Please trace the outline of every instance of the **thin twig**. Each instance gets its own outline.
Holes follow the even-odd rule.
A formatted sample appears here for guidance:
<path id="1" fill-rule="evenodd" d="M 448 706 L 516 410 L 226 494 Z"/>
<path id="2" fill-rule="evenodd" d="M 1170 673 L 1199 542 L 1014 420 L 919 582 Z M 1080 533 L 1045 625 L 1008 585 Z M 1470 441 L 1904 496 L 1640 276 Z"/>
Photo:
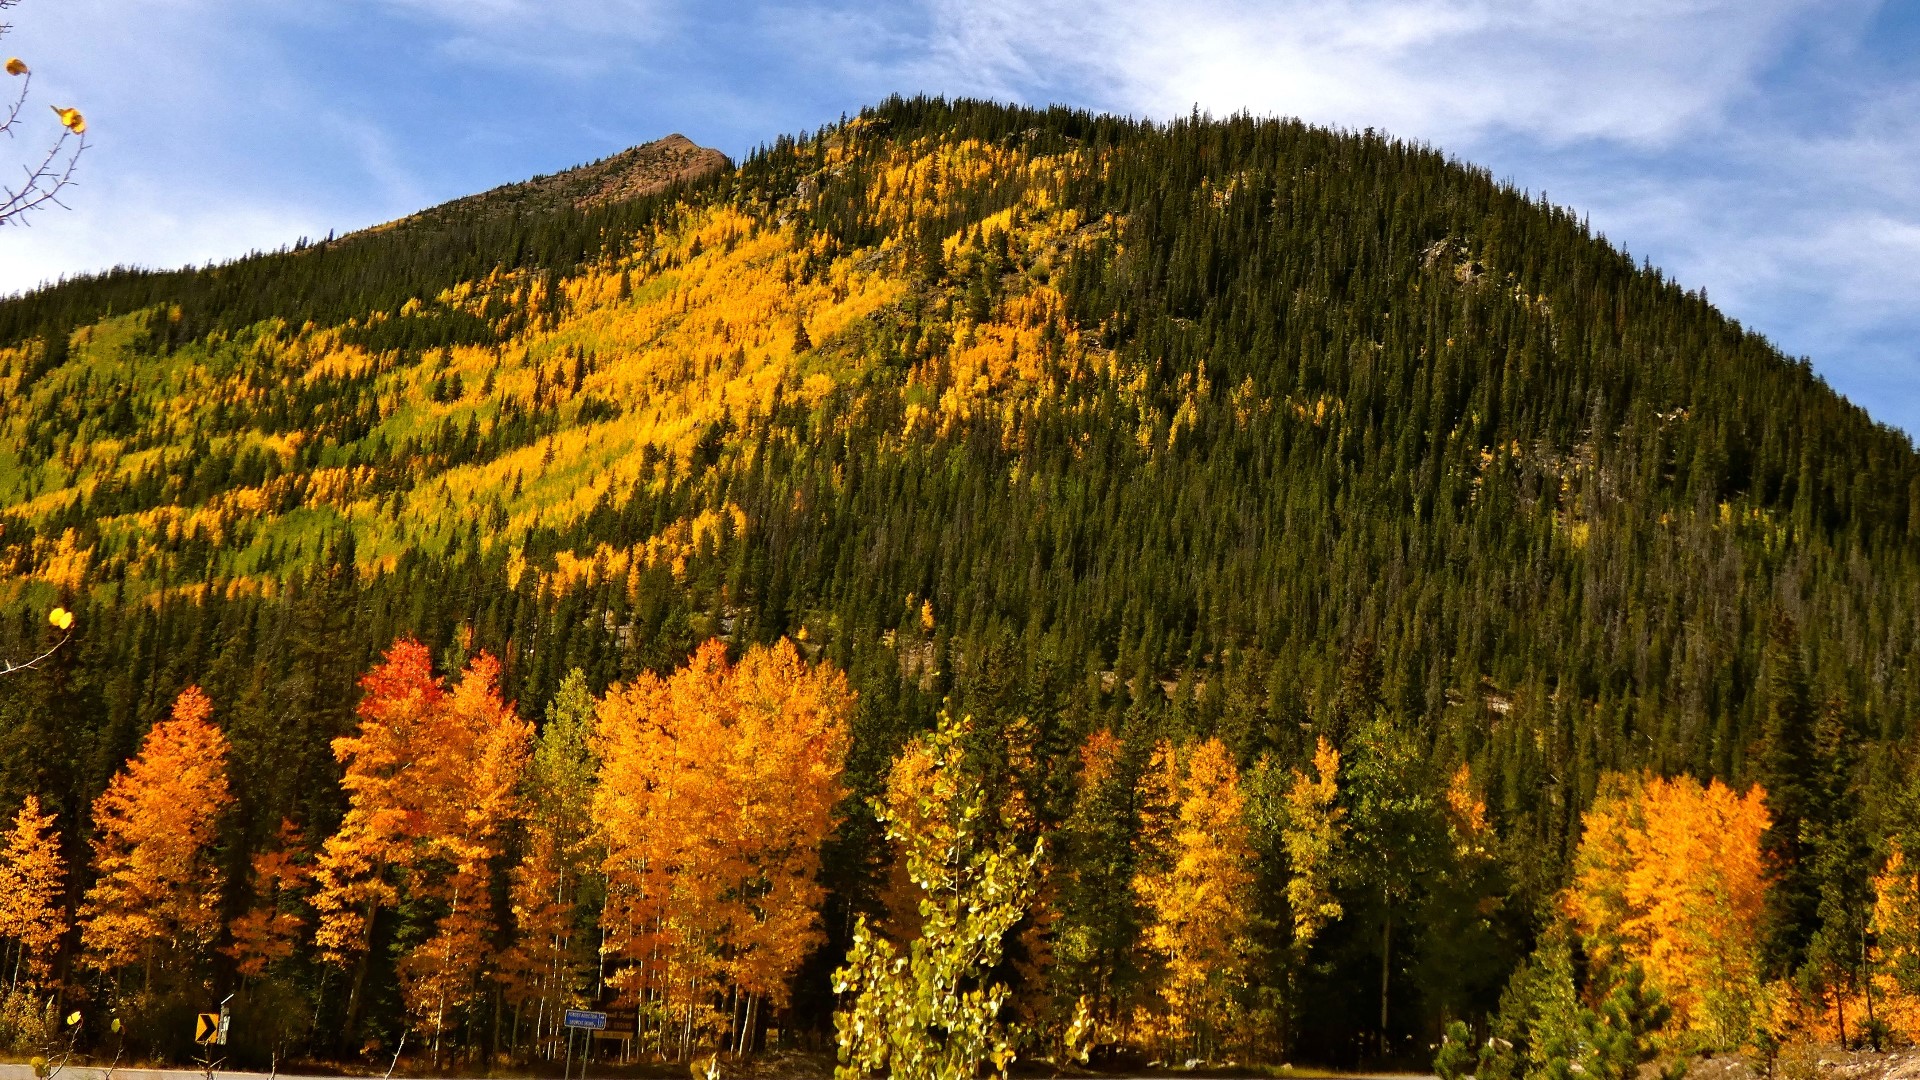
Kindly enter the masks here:
<path id="1" fill-rule="evenodd" d="M 385 1080 L 390 1080 L 397 1065 L 398 1060 L 403 1050 L 406 1039 L 409 1030 L 403 1027 L 401 1036 L 397 1044 L 395 1053 L 391 1064 L 385 1075 Z"/>
<path id="2" fill-rule="evenodd" d="M 7 196 L 0 204 L 0 224 L 26 224 L 24 216 L 28 211 L 49 203 L 66 207 L 58 198 L 60 192 L 76 183 L 74 175 L 78 160 L 89 145 L 84 135 L 80 136 L 76 145 L 62 167 L 58 162 L 61 151 L 68 143 L 71 133 L 64 132 L 36 167 L 21 166 L 27 177 L 24 184 L 18 191 L 10 188 L 0 189 Z"/>
<path id="3" fill-rule="evenodd" d="M 70 630 L 63 638 L 43 653 L 29 661 L 17 664 L 11 661 L 0 660 L 0 676 L 6 675 L 35 668 L 38 664 L 50 657 L 72 638 Z"/>

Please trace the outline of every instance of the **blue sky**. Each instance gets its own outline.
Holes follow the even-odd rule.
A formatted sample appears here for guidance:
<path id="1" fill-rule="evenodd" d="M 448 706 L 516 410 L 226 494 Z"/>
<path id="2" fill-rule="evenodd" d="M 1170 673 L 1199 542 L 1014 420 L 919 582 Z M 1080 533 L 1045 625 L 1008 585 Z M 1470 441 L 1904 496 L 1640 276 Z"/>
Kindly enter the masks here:
<path id="1" fill-rule="evenodd" d="M 576 164 L 676 130 L 736 157 L 779 134 L 808 130 L 894 91 L 966 94 L 1164 117 L 1202 110 L 1292 115 L 1327 125 L 1377 128 L 1435 145 L 1589 215 L 1595 227 L 1799 356 L 1881 421 L 1920 433 L 1920 3 L 1831 0 L 941 0 L 692 3 L 681 0 L 22 0 L 1 50 L 34 64 L 36 99 L 84 107 L 94 138 L 70 212 L 51 211 L 0 235 L 0 291 L 118 263 L 161 265 L 201 262 L 390 219 L 438 201 Z M 0 146 L 8 169 L 47 127 Z"/>

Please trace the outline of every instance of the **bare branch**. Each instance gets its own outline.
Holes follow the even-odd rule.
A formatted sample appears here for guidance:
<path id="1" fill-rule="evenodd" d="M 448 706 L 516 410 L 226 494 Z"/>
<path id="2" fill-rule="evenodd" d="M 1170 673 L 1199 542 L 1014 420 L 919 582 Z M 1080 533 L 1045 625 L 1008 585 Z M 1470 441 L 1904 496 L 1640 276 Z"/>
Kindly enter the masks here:
<path id="1" fill-rule="evenodd" d="M 0 123 L 0 130 L 10 135 L 19 118 L 28 97 L 32 76 L 30 70 L 21 77 L 21 83 L 19 92 L 8 107 L 6 119 Z"/>
<path id="2" fill-rule="evenodd" d="M 49 658 L 70 640 L 72 635 L 70 631 L 46 651 L 30 660 L 20 663 L 15 663 L 11 661 L 0 660 L 0 676 L 3 676 L 34 668 L 39 664 Z"/>
<path id="3" fill-rule="evenodd" d="M 19 189 L 0 187 L 0 225 L 25 224 L 23 217 L 27 212 L 49 203 L 64 206 L 58 199 L 59 193 L 76 183 L 74 176 L 78 160 L 89 145 L 84 135 L 79 136 L 62 163 L 61 153 L 76 136 L 64 132 L 36 167 L 21 165 L 26 178 Z"/>
<path id="4" fill-rule="evenodd" d="M 65 207 L 60 198 L 61 192 L 74 183 L 77 162 L 88 146 L 85 118 L 75 109 L 54 107 L 64 130 L 36 165 L 22 165 L 24 180 L 19 188 L 0 186 L 0 224 L 26 224 L 25 218 L 32 211 L 50 204 Z M 18 80 L 17 91 L 0 100 L 0 132 L 12 138 L 23 124 L 24 111 L 30 96 L 32 72 L 20 59 L 6 60 L 3 78 Z M 0 12 L 14 8 L 21 0 L 0 0 Z M 11 29 L 10 24 L 0 23 L 0 38 Z"/>

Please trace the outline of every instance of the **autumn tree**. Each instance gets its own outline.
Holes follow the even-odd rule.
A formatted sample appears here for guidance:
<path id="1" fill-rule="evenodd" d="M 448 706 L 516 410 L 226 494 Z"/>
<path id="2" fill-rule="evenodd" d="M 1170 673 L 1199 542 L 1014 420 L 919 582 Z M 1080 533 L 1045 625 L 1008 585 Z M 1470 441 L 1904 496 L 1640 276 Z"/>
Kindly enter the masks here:
<path id="1" fill-rule="evenodd" d="M 918 933 L 902 946 L 894 944 L 863 917 L 856 923 L 853 945 L 832 983 L 846 1003 L 834 1016 L 839 1052 L 838 1080 L 854 1080 L 879 1071 L 901 1080 L 970 1080 L 983 1072 L 1004 1078 L 1015 1053 L 1014 1039 L 1000 1019 L 1011 991 L 992 977 L 1003 959 L 1005 937 L 1026 914 L 1038 888 L 1044 844 L 1025 844 L 972 768 L 966 746 L 971 723 L 943 713 L 938 728 L 905 749 L 889 774 L 886 797 L 873 803 L 892 840 L 902 846 L 909 878 L 922 895 Z"/>
<path id="2" fill-rule="evenodd" d="M 378 918 L 403 906 L 420 924 L 398 962 L 403 1000 L 415 1028 L 430 1038 L 434 1051 L 472 1005 L 494 931 L 492 890 L 505 830 L 521 814 L 520 787 L 532 731 L 497 694 L 498 663 L 485 652 L 474 657 L 451 690 L 433 673 L 430 653 L 417 641 L 402 639 L 364 679 L 358 731 L 333 741 L 350 805 L 339 829 L 326 842 L 315 865 L 316 942 L 327 960 L 355 967 L 345 1026 L 353 1030 Z"/>
<path id="3" fill-rule="evenodd" d="M 1161 1038 L 1184 1054 L 1210 1061 L 1239 1035 L 1237 994 L 1248 975 L 1253 882 L 1252 853 L 1238 769 L 1225 745 L 1213 738 L 1178 751 L 1163 743 L 1148 771 L 1164 776 L 1164 788 L 1170 793 L 1165 824 L 1146 831 L 1161 834 L 1147 867 L 1135 878 L 1134 887 L 1149 915 L 1143 941 L 1161 969 L 1158 991 L 1163 1010 L 1156 1024 Z"/>
<path id="4" fill-rule="evenodd" d="M 1672 1005 L 1676 1021 L 1718 1048 L 1737 1048 L 1749 1039 L 1755 1009 L 1762 996 L 1759 949 L 1767 884 L 1760 841 L 1769 823 L 1764 794 L 1757 786 L 1741 796 L 1716 780 L 1704 786 L 1692 778 L 1612 777 L 1586 816 L 1566 905 L 1589 956 L 1599 967 L 1623 972 L 1632 963 L 1644 968 L 1650 984 Z"/>
<path id="5" fill-rule="evenodd" d="M 9 986 L 44 984 L 52 975 L 52 958 L 68 926 L 63 889 L 66 872 L 53 813 L 43 811 L 38 796 L 27 795 L 6 835 L 4 851 L 0 851 L 0 937 L 7 945 L 3 968 Z"/>
<path id="6" fill-rule="evenodd" d="M 1317 739 L 1312 774 L 1295 770 L 1286 794 L 1281 833 L 1289 867 L 1286 895 L 1292 915 L 1292 942 L 1296 953 L 1304 956 L 1328 924 L 1343 917 L 1344 911 L 1334 888 L 1347 827 L 1344 808 L 1338 804 L 1340 753 L 1324 736 Z"/>
<path id="7" fill-rule="evenodd" d="M 1878 999 L 1878 1012 L 1893 1031 L 1910 1040 L 1920 1036 L 1920 869 L 1906 854 L 1907 839 L 1894 837 L 1886 863 L 1871 881 L 1874 900 L 1868 928 L 1873 942 L 1869 955 L 1868 976 Z"/>
<path id="8" fill-rule="evenodd" d="M 197 687 L 188 687 L 174 702 L 170 718 L 155 725 L 143 740 L 139 754 L 119 771 L 92 805 L 94 885 L 87 891 L 80 913 L 84 954 L 89 965 L 107 972 L 142 964 L 149 985 L 157 967 L 174 967 L 203 955 L 219 935 L 221 879 L 212 848 L 221 816 L 232 802 L 226 774 L 228 747 L 223 733 L 212 723 L 212 701 Z"/>
<path id="9" fill-rule="evenodd" d="M 600 847 L 592 816 L 593 797 L 600 761 L 592 740 L 595 703 L 582 670 L 571 670 L 550 703 L 523 782 L 527 822 L 521 858 L 512 873 L 509 891 L 517 938 L 501 962 L 510 999 L 518 1010 L 530 1009 L 534 1038 L 544 1040 L 560 1030 L 562 1012 L 590 982 L 597 965 L 597 940 L 591 932 L 598 911 Z"/>
<path id="10" fill-rule="evenodd" d="M 723 642 L 709 641 L 667 679 L 648 674 L 610 690 L 599 706 L 600 781 L 594 797 L 594 817 L 606 841 L 606 950 L 624 964 L 615 983 L 679 1012 L 683 1053 L 700 1031 L 731 1031 L 737 1049 L 747 1049 L 765 1006 L 784 1007 L 792 974 L 820 940 L 820 850 L 840 801 L 853 695 L 837 668 L 806 664 L 790 641 L 751 649 L 737 665 L 729 663 Z M 724 1015 L 712 1010 L 715 995 L 725 995 Z"/>
<path id="11" fill-rule="evenodd" d="M 307 920 L 300 909 L 302 894 L 311 876 L 305 859 L 304 838 L 292 821 L 282 820 L 273 846 L 251 856 L 252 905 L 229 923 L 230 943 L 222 950 L 234 959 L 236 971 L 246 979 L 259 978 L 272 966 L 291 957 Z"/>

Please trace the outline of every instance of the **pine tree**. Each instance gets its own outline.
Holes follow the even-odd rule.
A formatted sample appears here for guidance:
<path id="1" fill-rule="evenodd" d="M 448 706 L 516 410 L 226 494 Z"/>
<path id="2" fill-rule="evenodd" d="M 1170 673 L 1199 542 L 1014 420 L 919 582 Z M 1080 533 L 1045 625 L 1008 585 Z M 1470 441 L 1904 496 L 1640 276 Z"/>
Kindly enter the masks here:
<path id="1" fill-rule="evenodd" d="M 1772 822 L 1761 841 L 1773 881 L 1767 895 L 1765 946 L 1768 970 L 1779 975 L 1798 971 L 1819 924 L 1820 886 L 1816 864 L 1817 853 L 1809 849 L 1808 835 L 1819 826 L 1819 765 L 1815 743 L 1815 712 L 1803 667 L 1795 626 L 1782 614 L 1771 625 L 1768 652 L 1767 712 L 1755 781 L 1767 792 L 1767 808 Z"/>

